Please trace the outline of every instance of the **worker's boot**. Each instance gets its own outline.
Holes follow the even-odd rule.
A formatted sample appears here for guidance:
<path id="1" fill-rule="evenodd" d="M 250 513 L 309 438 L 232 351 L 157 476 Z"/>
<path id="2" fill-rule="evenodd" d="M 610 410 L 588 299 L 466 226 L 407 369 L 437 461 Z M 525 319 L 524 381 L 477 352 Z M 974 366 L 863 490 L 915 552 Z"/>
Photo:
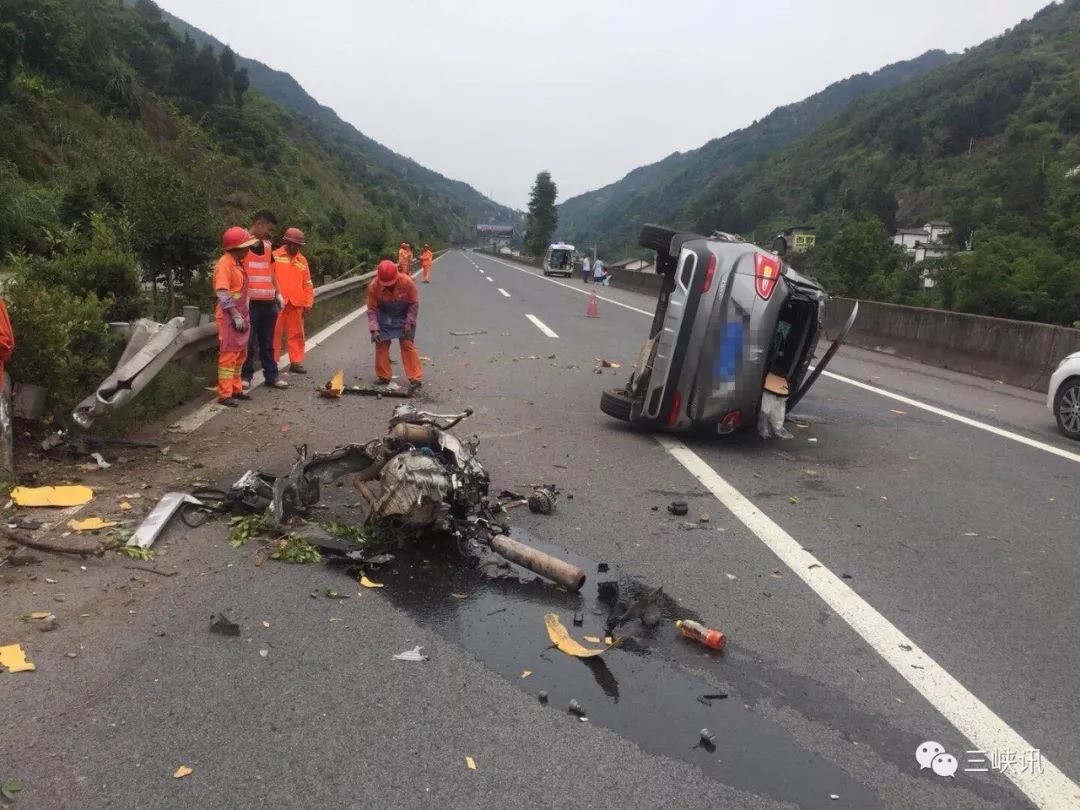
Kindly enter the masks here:
<path id="1" fill-rule="evenodd" d="M 241 393 L 235 394 L 233 398 L 236 400 L 250 401 L 254 398 L 248 392 L 242 391 Z"/>
<path id="2" fill-rule="evenodd" d="M 220 405 L 227 407 L 233 408 L 237 408 L 239 404 L 234 397 L 228 397 L 226 398 L 220 398 L 217 400 Z"/>
<path id="3" fill-rule="evenodd" d="M 415 381 L 411 381 L 408 390 L 409 395 L 415 395 L 419 393 L 422 387 L 422 381 L 417 380 Z"/>
<path id="4" fill-rule="evenodd" d="M 307 374 L 308 371 L 304 365 L 300 363 L 294 363 L 290 365 L 290 369 L 292 373 L 301 374 Z"/>
<path id="5" fill-rule="evenodd" d="M 376 380 L 376 385 L 383 385 L 383 386 L 391 384 L 391 379 L 387 378 L 377 377 Z"/>

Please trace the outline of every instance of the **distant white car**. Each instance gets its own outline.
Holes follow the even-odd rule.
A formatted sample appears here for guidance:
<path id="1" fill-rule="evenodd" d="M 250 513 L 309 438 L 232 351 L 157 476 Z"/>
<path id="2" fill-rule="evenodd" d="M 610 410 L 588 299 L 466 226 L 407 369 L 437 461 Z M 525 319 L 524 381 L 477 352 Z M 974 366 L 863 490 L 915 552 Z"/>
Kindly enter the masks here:
<path id="1" fill-rule="evenodd" d="M 1064 357 L 1051 377 L 1047 397 L 1047 406 L 1056 419 L 1059 429 L 1066 437 L 1080 441 L 1080 351 Z"/>

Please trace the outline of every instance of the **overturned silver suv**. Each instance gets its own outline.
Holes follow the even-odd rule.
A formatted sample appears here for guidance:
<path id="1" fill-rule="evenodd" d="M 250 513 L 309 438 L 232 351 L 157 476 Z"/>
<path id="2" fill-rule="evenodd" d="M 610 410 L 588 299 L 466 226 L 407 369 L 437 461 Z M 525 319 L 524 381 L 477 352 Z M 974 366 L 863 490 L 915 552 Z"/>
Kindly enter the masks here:
<path id="1" fill-rule="evenodd" d="M 824 369 L 850 329 L 857 314 L 857 305 L 830 348 L 810 372 L 810 366 L 823 329 L 827 294 L 817 282 L 787 266 L 776 256 L 735 236 L 718 232 L 709 237 L 645 224 L 638 243 L 657 252 L 656 271 L 664 279 L 650 331 L 626 387 L 602 393 L 601 408 L 606 414 L 638 425 L 677 432 L 703 428 L 726 434 L 743 425 L 756 425 L 764 404 L 773 415 L 793 409 Z"/>

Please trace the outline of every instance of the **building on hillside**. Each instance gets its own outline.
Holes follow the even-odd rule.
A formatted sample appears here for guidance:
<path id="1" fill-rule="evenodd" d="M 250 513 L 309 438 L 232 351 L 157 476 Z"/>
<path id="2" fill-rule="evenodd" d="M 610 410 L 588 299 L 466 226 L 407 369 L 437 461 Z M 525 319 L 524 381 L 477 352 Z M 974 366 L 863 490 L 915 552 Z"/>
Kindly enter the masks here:
<path id="1" fill-rule="evenodd" d="M 933 243 L 939 243 L 943 241 L 944 237 L 952 233 L 952 228 L 949 222 L 942 220 L 932 220 L 923 225 L 923 229 L 927 231 L 929 236 L 929 241 Z"/>
<path id="2" fill-rule="evenodd" d="M 812 226 L 804 225 L 795 225 L 784 230 L 775 238 L 773 246 L 775 252 L 782 256 L 788 252 L 801 253 L 807 251 L 816 244 L 816 235 Z"/>
<path id="3" fill-rule="evenodd" d="M 894 244 L 904 249 L 909 256 L 913 256 L 916 246 L 920 243 L 924 243 L 930 241 L 930 235 L 928 230 L 921 228 L 899 228 L 895 233 L 892 240 Z"/>

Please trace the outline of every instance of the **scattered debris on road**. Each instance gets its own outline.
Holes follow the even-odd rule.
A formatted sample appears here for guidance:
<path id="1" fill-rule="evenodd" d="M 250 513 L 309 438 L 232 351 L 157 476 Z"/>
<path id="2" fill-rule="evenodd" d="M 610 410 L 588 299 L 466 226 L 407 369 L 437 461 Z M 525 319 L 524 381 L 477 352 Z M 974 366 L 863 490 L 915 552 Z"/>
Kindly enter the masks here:
<path id="1" fill-rule="evenodd" d="M 640 620 L 644 627 L 654 627 L 660 622 L 661 616 L 660 604 L 663 593 L 663 587 L 661 586 L 654 590 L 647 592 L 629 604 L 621 612 L 615 611 L 609 617 L 605 626 L 605 630 L 609 635 L 616 629 L 634 620 Z"/>
<path id="2" fill-rule="evenodd" d="M 98 516 L 92 516 L 79 520 L 73 519 L 68 521 L 67 526 L 74 531 L 79 532 L 92 532 L 115 527 L 118 525 L 117 521 L 105 520 Z"/>
<path id="3" fill-rule="evenodd" d="M 176 769 L 172 775 L 173 779 L 178 779 L 186 777 L 193 773 L 193 769 L 185 765 L 181 765 Z"/>
<path id="4" fill-rule="evenodd" d="M 211 614 L 210 631 L 223 636 L 236 637 L 240 636 L 240 628 L 239 624 L 233 622 L 223 613 Z"/>
<path id="5" fill-rule="evenodd" d="M 552 514 L 555 510 L 558 502 L 558 490 L 553 484 L 537 488 L 528 498 L 528 505 L 531 512 L 539 514 L 548 515 Z"/>
<path id="6" fill-rule="evenodd" d="M 126 546 L 148 549 L 152 546 L 171 519 L 182 506 L 189 504 L 201 507 L 201 502 L 196 498 L 186 493 L 180 492 L 169 492 L 163 496 L 143 521 L 128 541 Z"/>
<path id="7" fill-rule="evenodd" d="M 370 589 L 374 589 L 383 588 L 385 584 L 374 582 L 366 576 L 361 576 L 358 583 L 363 587 Z M 388 557 L 393 555 L 384 555 Z"/>
<path id="8" fill-rule="evenodd" d="M 669 513 L 675 516 L 686 516 L 689 512 L 689 507 L 686 501 L 672 501 L 667 508 Z"/>
<path id="9" fill-rule="evenodd" d="M 82 485 L 63 485 L 65 486 L 15 487 L 10 494 L 12 499 L 18 507 L 71 507 L 85 504 L 93 499 L 93 489 Z"/>
<path id="10" fill-rule="evenodd" d="M 550 613 L 545 615 L 545 624 L 549 637 L 556 648 L 568 655 L 580 658 L 587 658 L 599 655 L 611 647 L 595 648 L 586 648 L 570 636 L 568 631 L 559 619 L 558 614 Z"/>
<path id="11" fill-rule="evenodd" d="M 470 756 L 466 756 L 465 761 L 467 769 L 474 772 L 477 768 L 474 758 Z"/>
<path id="12" fill-rule="evenodd" d="M 421 662 L 429 660 L 429 657 L 421 654 L 422 646 L 418 645 L 412 649 L 400 653 L 393 656 L 394 660 L 413 662 Z"/>
<path id="13" fill-rule="evenodd" d="M 26 658 L 26 655 L 20 644 L 12 644 L 10 645 L 0 646 L 0 665 L 6 668 L 9 673 L 16 673 L 36 670 L 36 666 Z"/>
<path id="14" fill-rule="evenodd" d="M 680 619 L 676 621 L 676 626 L 684 637 L 698 642 L 717 651 L 722 651 L 726 645 L 727 638 L 723 632 L 705 626 L 698 622 L 687 619 Z"/>

